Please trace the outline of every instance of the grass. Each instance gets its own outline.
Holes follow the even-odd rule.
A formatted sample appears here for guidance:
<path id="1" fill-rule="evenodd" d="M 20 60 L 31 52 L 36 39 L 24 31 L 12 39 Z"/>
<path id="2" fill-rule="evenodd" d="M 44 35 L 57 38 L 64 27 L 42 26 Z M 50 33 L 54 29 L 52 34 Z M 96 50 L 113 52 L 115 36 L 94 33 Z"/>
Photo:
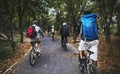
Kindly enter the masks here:
<path id="1" fill-rule="evenodd" d="M 0 49 L 0 60 L 6 59 L 9 55 L 13 53 L 13 51 L 8 40 L 0 40 L 0 46 L 1 44 Z M 17 34 L 14 38 L 15 45 L 16 44 L 20 41 L 20 39 L 18 35 Z"/>

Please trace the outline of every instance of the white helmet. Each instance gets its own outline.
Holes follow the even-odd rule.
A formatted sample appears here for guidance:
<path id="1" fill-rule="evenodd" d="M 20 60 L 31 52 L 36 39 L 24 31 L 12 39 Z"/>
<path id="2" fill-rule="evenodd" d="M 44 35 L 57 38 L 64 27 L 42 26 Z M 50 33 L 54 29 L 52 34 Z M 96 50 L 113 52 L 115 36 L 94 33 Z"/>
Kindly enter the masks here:
<path id="1" fill-rule="evenodd" d="M 54 27 L 53 25 L 52 27 Z"/>
<path id="2" fill-rule="evenodd" d="M 65 23 L 63 23 L 63 26 L 67 24 Z"/>

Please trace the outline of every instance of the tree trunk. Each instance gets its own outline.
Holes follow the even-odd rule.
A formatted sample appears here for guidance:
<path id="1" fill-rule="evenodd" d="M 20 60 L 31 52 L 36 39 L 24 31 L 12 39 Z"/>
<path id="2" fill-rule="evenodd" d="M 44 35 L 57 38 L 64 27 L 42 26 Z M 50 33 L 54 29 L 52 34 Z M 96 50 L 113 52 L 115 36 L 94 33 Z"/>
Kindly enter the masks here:
<path id="1" fill-rule="evenodd" d="M 120 36 L 120 14 L 118 10 L 117 21 L 117 35 Z"/>
<path id="2" fill-rule="evenodd" d="M 19 30 L 21 37 L 20 38 L 20 42 L 23 43 L 23 34 L 22 21 L 22 17 L 19 12 Z"/>
<path id="3" fill-rule="evenodd" d="M 106 17 L 105 21 L 106 19 L 105 24 L 106 22 L 104 30 L 105 32 L 106 41 L 108 48 L 108 56 L 114 55 L 113 54 L 113 52 L 111 43 L 111 39 L 110 26 L 110 20 L 107 24 L 107 19 Z"/>

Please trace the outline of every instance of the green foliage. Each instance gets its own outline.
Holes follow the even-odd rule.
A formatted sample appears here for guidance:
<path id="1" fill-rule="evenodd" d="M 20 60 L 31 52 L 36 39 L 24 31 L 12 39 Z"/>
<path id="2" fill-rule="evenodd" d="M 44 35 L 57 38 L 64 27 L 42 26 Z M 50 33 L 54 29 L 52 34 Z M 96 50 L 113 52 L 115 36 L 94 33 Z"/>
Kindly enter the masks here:
<path id="1" fill-rule="evenodd" d="M 20 42 L 20 37 L 17 35 L 15 36 L 13 42 L 14 40 L 15 44 L 19 42 Z"/>

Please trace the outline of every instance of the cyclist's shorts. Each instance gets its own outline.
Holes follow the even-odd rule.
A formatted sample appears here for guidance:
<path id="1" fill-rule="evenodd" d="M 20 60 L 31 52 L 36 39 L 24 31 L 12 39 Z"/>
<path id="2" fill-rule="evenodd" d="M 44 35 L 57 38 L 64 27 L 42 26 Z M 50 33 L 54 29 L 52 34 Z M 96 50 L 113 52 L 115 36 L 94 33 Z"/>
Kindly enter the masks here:
<path id="1" fill-rule="evenodd" d="M 54 32 L 50 33 L 54 35 L 56 33 Z"/>
<path id="2" fill-rule="evenodd" d="M 97 61 L 98 59 L 98 47 L 99 41 L 98 40 L 94 40 L 89 42 L 84 42 L 86 41 L 81 40 L 79 44 L 78 49 L 79 51 L 88 49 L 89 50 L 95 53 L 93 54 L 91 54 L 90 57 L 92 60 Z"/>
<path id="3" fill-rule="evenodd" d="M 40 43 L 41 42 L 40 38 L 31 38 L 30 41 L 32 43 Z"/>

